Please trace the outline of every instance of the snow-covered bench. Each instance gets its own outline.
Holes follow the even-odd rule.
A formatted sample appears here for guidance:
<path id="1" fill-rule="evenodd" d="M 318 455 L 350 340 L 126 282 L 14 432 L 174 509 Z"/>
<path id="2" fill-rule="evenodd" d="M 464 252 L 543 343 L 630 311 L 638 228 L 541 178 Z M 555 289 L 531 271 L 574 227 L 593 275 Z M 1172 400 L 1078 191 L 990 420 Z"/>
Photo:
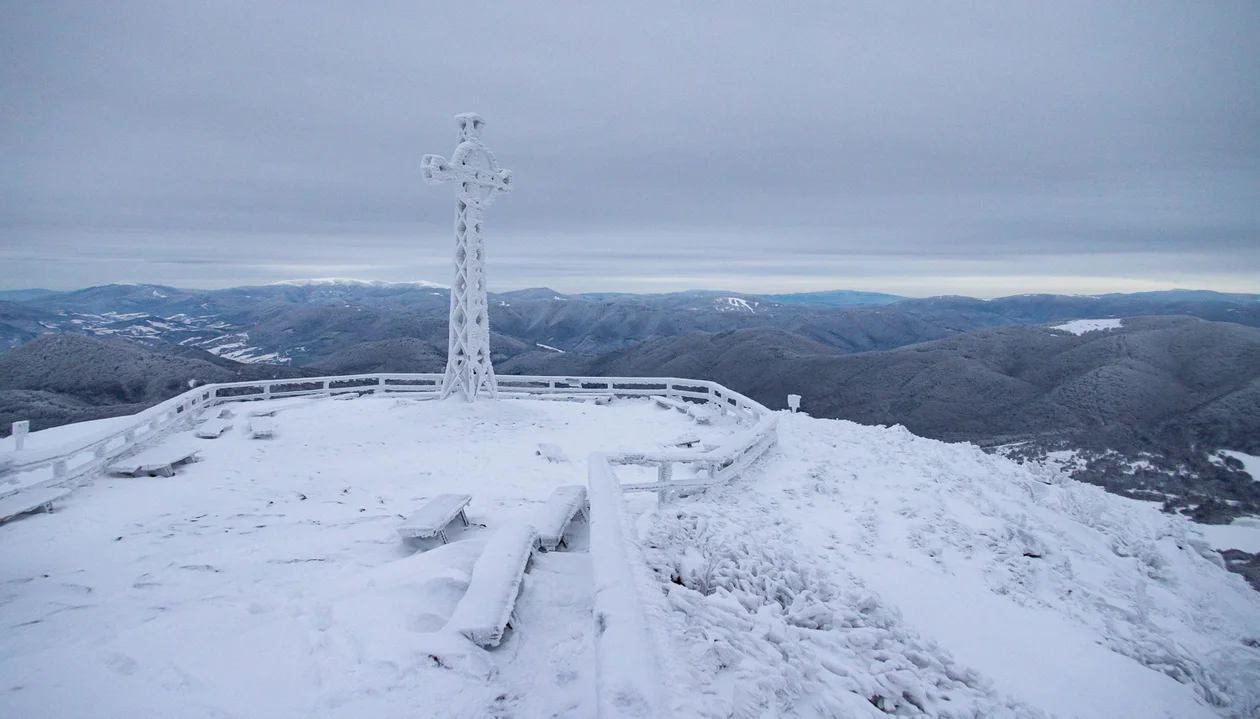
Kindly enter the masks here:
<path id="1" fill-rule="evenodd" d="M 689 433 L 680 436 L 672 440 L 668 443 L 670 446 L 688 448 L 692 447 L 700 442 L 699 436 L 693 433 Z"/>
<path id="2" fill-rule="evenodd" d="M 563 451 L 558 445 L 550 443 L 542 443 L 538 445 L 537 454 L 542 456 L 552 463 L 567 463 L 569 460 Z"/>
<path id="3" fill-rule="evenodd" d="M 538 532 L 531 523 L 517 522 L 500 527 L 487 541 L 484 549 L 473 568 L 471 580 L 467 591 L 456 607 L 447 624 L 447 629 L 456 631 L 482 647 L 496 647 L 500 642 L 505 629 L 510 623 L 527 564 L 538 541 Z"/>
<path id="4" fill-rule="evenodd" d="M 651 398 L 658 406 L 667 409 L 672 409 L 686 413 L 687 409 L 686 403 L 681 402 L 665 396 L 656 395 Z"/>
<path id="5" fill-rule="evenodd" d="M 232 426 L 228 419 L 222 418 L 213 418 L 205 421 L 197 427 L 194 433 L 198 438 L 211 439 L 218 438 Z"/>
<path id="6" fill-rule="evenodd" d="M 433 498 L 420 509 L 409 517 L 397 529 L 399 536 L 405 539 L 421 539 L 439 537 L 444 545 L 449 542 L 445 531 L 446 526 L 458 516 L 466 527 L 469 523 L 464 509 L 471 502 L 471 495 L 463 494 L 442 494 Z"/>
<path id="7" fill-rule="evenodd" d="M 564 542 L 564 535 L 574 516 L 580 513 L 585 519 L 586 515 L 586 487 L 582 485 L 565 485 L 555 489 L 546 503 L 536 515 L 540 547 L 547 551 L 553 551 Z"/>
<path id="8" fill-rule="evenodd" d="M 143 474 L 169 477 L 175 475 L 175 467 L 195 461 L 200 450 L 192 449 L 160 446 L 118 461 L 108 467 L 108 473 L 136 476 Z"/>
<path id="9" fill-rule="evenodd" d="M 257 439 L 273 437 L 275 432 L 275 422 L 269 417 L 263 415 L 258 417 L 254 417 L 249 420 L 249 431 L 251 438 Z"/>
<path id="10" fill-rule="evenodd" d="M 69 494 L 71 490 L 59 488 L 37 488 L 22 491 L 0 498 L 0 524 L 22 515 L 37 511 L 51 512 L 53 508 L 53 502 L 60 500 Z"/>

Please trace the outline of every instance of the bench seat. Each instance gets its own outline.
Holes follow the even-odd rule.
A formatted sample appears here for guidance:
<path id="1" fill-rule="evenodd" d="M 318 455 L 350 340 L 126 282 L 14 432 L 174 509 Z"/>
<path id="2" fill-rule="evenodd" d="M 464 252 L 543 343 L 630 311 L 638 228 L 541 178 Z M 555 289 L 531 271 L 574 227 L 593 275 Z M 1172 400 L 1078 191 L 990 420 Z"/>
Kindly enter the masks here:
<path id="1" fill-rule="evenodd" d="M 558 445 L 550 443 L 542 443 L 538 445 L 537 454 L 542 456 L 552 463 L 567 463 L 569 459 Z"/>
<path id="2" fill-rule="evenodd" d="M 249 420 L 249 429 L 250 437 L 254 439 L 274 437 L 276 427 L 274 421 L 269 417 L 263 415 L 258 417 L 254 417 Z"/>
<path id="3" fill-rule="evenodd" d="M 445 532 L 446 526 L 458 516 L 466 527 L 469 523 L 464 508 L 471 502 L 471 495 L 463 494 L 442 494 L 436 496 L 409 517 L 397 529 L 399 536 L 405 539 L 422 539 L 437 536 L 444 544 L 449 542 Z"/>
<path id="4" fill-rule="evenodd" d="M 536 514 L 540 548 L 549 551 L 553 551 L 564 542 L 564 535 L 574 516 L 580 513 L 585 517 L 587 493 L 585 485 L 565 485 L 555 489 L 546 503 Z"/>
<path id="5" fill-rule="evenodd" d="M 197 461 L 197 456 L 200 450 L 179 448 L 157 447 L 140 453 L 131 457 L 119 460 L 110 465 L 107 471 L 112 474 L 119 474 L 137 476 L 142 474 L 168 476 L 173 476 L 175 467 L 191 462 Z"/>
<path id="6" fill-rule="evenodd" d="M 70 490 L 62 488 L 53 488 L 46 487 L 23 490 L 0 498 L 0 523 L 6 522 L 21 515 L 41 510 L 48 512 L 52 511 L 54 502 L 59 500 L 70 494 Z"/>
<path id="7" fill-rule="evenodd" d="M 205 421 L 198 426 L 194 432 L 195 436 L 204 439 L 211 439 L 218 438 L 232 426 L 228 419 L 221 418 L 213 418 Z"/>
<path id="8" fill-rule="evenodd" d="M 529 522 L 514 522 L 501 527 L 487 541 L 484 549 L 473 568 L 470 584 L 445 626 L 483 647 L 498 646 L 511 619 L 527 565 L 538 540 L 538 531 Z"/>

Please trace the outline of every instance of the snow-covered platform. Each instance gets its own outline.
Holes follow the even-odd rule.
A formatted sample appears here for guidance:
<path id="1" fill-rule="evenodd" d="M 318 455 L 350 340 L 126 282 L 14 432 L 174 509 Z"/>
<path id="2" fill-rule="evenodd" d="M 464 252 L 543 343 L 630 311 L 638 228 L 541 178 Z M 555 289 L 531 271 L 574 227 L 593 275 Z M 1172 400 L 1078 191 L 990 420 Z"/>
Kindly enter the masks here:
<path id="1" fill-rule="evenodd" d="M 289 403 L 274 439 L 262 443 L 236 431 L 209 442 L 180 431 L 156 446 L 196 446 L 203 458 L 167 478 L 96 476 L 46 515 L 28 515 L 0 527 L 0 716 L 359 717 L 593 717 L 604 704 L 595 687 L 660 689 L 637 704 L 680 719 L 735 716 L 1248 717 L 1260 707 L 1260 595 L 1223 568 L 1198 529 L 1183 519 L 1069 480 L 1052 467 L 1019 465 L 971 446 L 928 441 L 905 432 L 779 413 L 778 445 L 708 492 L 661 502 L 656 491 L 617 495 L 608 473 L 623 485 L 650 482 L 679 445 L 754 446 L 749 419 L 723 413 L 707 424 L 649 400 L 444 402 L 386 395 Z M 513 626 L 496 649 L 482 650 L 467 635 L 492 644 L 516 582 L 513 528 L 544 516 L 555 489 L 589 483 L 592 515 L 565 534 L 569 551 L 534 554 L 512 610 Z M 397 526 L 432 497 L 468 493 L 470 526 L 451 523 L 448 544 L 417 553 L 398 540 Z M 490 602 L 458 611 L 490 538 L 503 528 L 499 562 L 487 572 Z M 590 551 L 607 545 L 602 527 L 626 538 L 613 544 L 627 561 L 592 564 Z M 573 461 L 550 464 L 537 455 L 539 443 L 553 443 Z M 601 629 L 624 643 L 597 642 L 596 611 Z M 643 603 L 624 613 L 623 599 L 634 592 Z M 239 417 L 268 407 L 232 404 Z M 616 458 L 588 465 L 592 451 Z"/>
<path id="2" fill-rule="evenodd" d="M 594 716 L 591 574 L 584 522 L 568 529 L 570 551 L 536 555 L 514 613 L 529 630 L 509 634 L 491 653 L 444 629 L 464 594 L 485 541 L 499 527 L 538 516 L 557 487 L 587 483 L 585 461 L 555 464 L 538 460 L 538 444 L 551 442 L 576 459 L 597 451 L 660 450 L 685 431 L 716 442 L 740 429 L 738 424 L 700 428 L 682 413 L 661 411 L 647 399 L 620 399 L 612 403 L 513 400 L 473 403 L 367 396 L 350 401 L 286 400 L 227 405 L 239 415 L 258 416 L 284 401 L 283 430 L 268 442 L 253 441 L 246 432 L 227 432 L 213 441 L 195 439 L 189 428 L 140 453 L 144 457 L 169 447 L 198 449 L 202 461 L 182 466 L 174 477 L 118 477 L 101 474 L 60 502 L 54 514 L 26 516 L 0 527 L 0 632 L 0 716 L 358 717 L 447 716 Z M 468 529 L 457 521 L 447 529 L 452 543 L 417 554 L 398 540 L 397 526 L 431 497 L 451 492 L 471 494 Z M 628 480 L 652 474 L 628 467 Z"/>

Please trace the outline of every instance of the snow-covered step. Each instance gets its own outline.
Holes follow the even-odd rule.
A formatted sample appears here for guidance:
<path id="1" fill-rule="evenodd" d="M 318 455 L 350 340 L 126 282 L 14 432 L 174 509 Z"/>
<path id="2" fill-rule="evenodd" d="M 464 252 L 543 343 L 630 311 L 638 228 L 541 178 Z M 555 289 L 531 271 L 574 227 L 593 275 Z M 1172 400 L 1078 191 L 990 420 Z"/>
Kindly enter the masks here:
<path id="1" fill-rule="evenodd" d="M 53 508 L 53 502 L 60 500 L 69 494 L 71 490 L 60 488 L 39 488 L 22 491 L 0 498 L 0 523 L 6 522 L 14 518 L 31 512 L 42 511 L 51 512 Z"/>
<path id="2" fill-rule="evenodd" d="M 564 535 L 574 516 L 580 513 L 585 519 L 586 515 L 586 487 L 582 485 L 565 485 L 555 489 L 546 503 L 536 515 L 540 546 L 547 551 L 553 551 L 564 542 Z"/>
<path id="3" fill-rule="evenodd" d="M 538 531 L 529 522 L 517 522 L 503 526 L 492 535 L 474 566 L 468 589 L 445 626 L 483 647 L 495 647 L 500 643 L 505 629 L 510 623 L 527 564 L 538 541 Z"/>
<path id="4" fill-rule="evenodd" d="M 448 541 L 445 531 L 446 526 L 458 516 L 465 527 L 469 525 L 465 509 L 472 499 L 470 494 L 441 494 L 433 498 L 419 510 L 407 518 L 396 530 L 403 539 L 423 539 L 437 536 L 445 545 Z"/>
<path id="5" fill-rule="evenodd" d="M 232 426 L 229 420 L 221 418 L 213 418 L 207 420 L 197 427 L 194 432 L 195 436 L 205 439 L 214 439 L 219 437 Z"/>

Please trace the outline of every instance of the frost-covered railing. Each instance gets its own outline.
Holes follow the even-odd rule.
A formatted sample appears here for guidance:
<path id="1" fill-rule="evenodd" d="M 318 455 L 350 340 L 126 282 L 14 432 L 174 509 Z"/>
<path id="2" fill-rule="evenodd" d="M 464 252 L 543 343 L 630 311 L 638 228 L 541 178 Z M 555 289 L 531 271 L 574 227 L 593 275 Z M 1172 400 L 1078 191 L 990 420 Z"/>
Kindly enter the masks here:
<path id="1" fill-rule="evenodd" d="M 55 447 L 0 453 L 0 496 L 31 486 L 67 483 L 99 469 L 113 459 L 184 420 L 202 408 L 227 402 L 346 393 L 395 393 L 436 397 L 440 391 L 442 374 L 380 373 L 376 374 L 271 380 L 203 385 L 135 415 L 133 423 Z M 626 485 L 625 490 L 667 491 L 701 487 L 732 479 L 776 441 L 775 416 L 763 406 L 714 382 L 673 378 L 644 378 L 536 376 L 503 376 L 497 379 L 502 397 L 643 396 L 665 396 L 677 400 L 708 403 L 751 423 L 751 428 L 731 436 L 718 448 L 618 454 L 609 456 L 611 463 L 655 466 L 658 471 L 658 482 Z M 697 476 L 674 481 L 675 467 L 691 466 L 699 469 Z"/>
<path id="2" fill-rule="evenodd" d="M 59 446 L 42 449 L 29 449 L 0 453 L 0 496 L 33 486 L 63 484 L 99 469 L 110 461 L 141 443 L 154 438 L 173 426 L 183 421 L 200 409 L 213 403 L 213 386 L 207 385 L 191 390 L 134 415 L 133 421 L 124 427 L 107 429 Z"/>
<path id="3" fill-rule="evenodd" d="M 607 455 L 593 452 L 588 459 L 588 487 L 591 562 L 594 586 L 593 609 L 595 623 L 597 716 L 603 719 L 666 716 L 664 693 L 657 668 L 659 664 L 652 647 L 637 575 L 644 576 L 647 571 L 641 556 L 626 539 L 620 484 L 614 474 Z"/>

